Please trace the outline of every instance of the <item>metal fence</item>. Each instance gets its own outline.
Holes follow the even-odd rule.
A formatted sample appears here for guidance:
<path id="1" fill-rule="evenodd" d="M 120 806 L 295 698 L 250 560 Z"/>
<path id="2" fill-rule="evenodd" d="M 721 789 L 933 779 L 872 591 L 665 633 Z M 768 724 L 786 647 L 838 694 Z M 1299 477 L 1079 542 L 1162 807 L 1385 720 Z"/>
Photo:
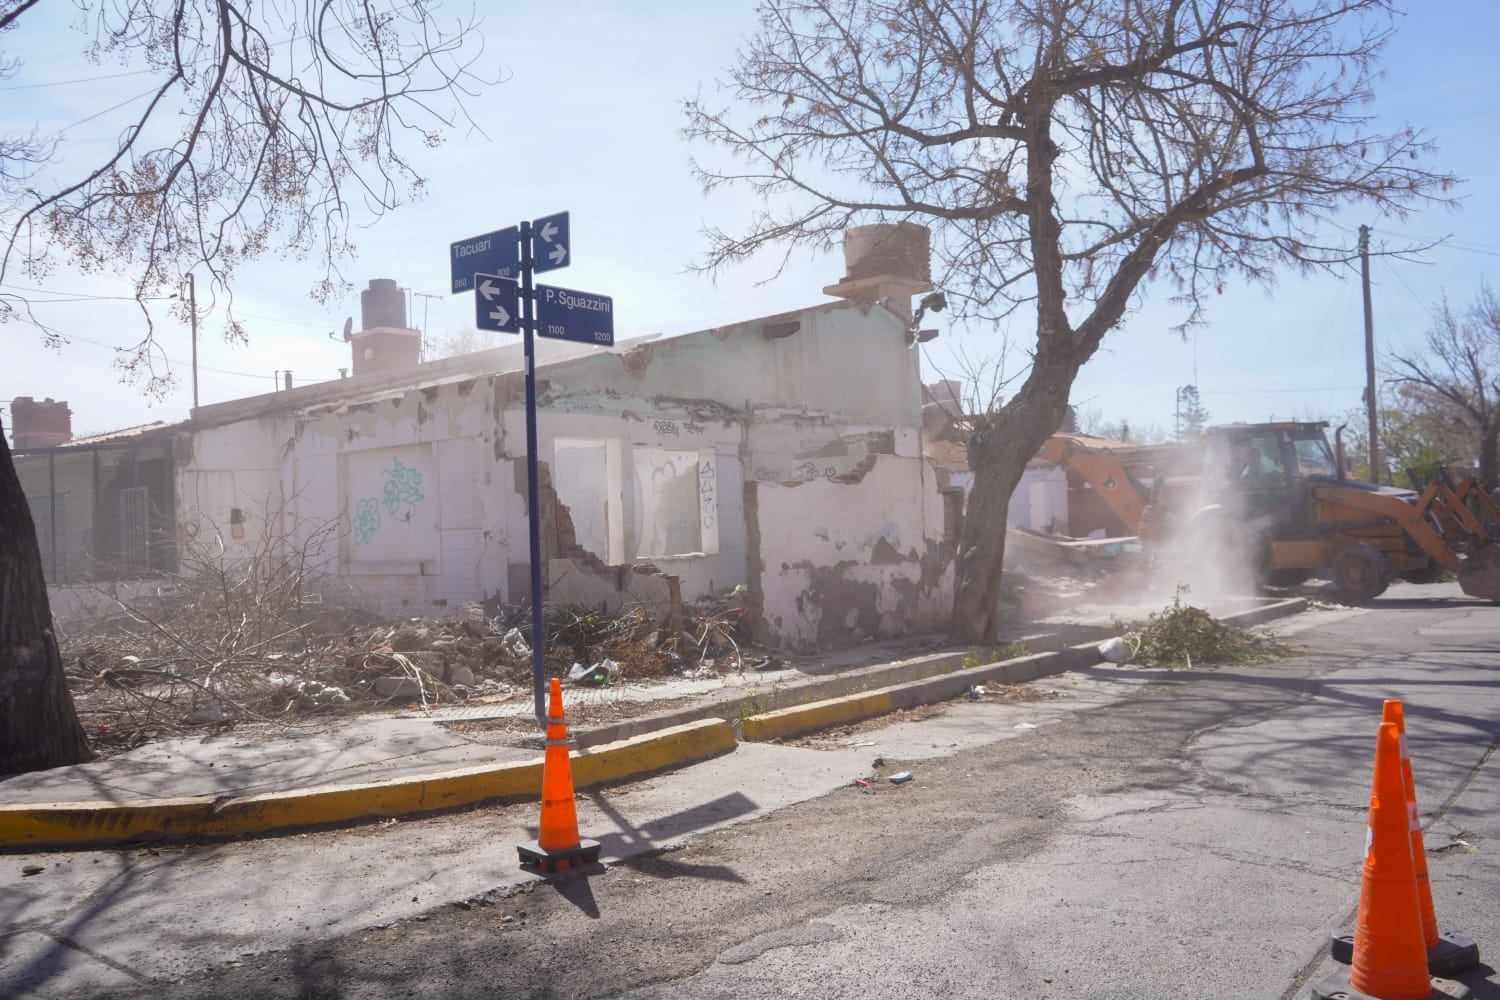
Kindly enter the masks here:
<path id="1" fill-rule="evenodd" d="M 132 577 L 155 571 L 172 571 L 176 564 L 172 446 L 168 443 L 128 443 L 15 451 L 13 460 L 35 523 L 48 583 L 57 584 Z"/>

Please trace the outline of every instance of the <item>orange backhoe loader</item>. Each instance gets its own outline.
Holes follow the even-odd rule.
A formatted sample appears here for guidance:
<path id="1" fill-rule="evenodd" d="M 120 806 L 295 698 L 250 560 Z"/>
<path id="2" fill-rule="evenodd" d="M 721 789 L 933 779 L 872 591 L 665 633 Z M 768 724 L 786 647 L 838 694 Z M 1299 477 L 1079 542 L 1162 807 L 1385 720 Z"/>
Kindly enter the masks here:
<path id="1" fill-rule="evenodd" d="M 1349 480 L 1328 442 L 1325 423 L 1282 422 L 1217 426 L 1205 431 L 1201 441 L 1177 453 L 1172 473 L 1193 469 L 1197 490 L 1167 494 L 1168 469 L 1159 466 L 1150 489 L 1113 453 L 1064 434 L 1051 438 L 1038 457 L 1041 461 L 1061 463 L 1078 473 L 1149 547 L 1184 543 L 1225 546 L 1253 564 L 1258 580 L 1271 585 L 1290 586 L 1326 571 L 1347 600 L 1358 604 L 1380 595 L 1396 575 L 1413 582 L 1432 582 L 1446 570 L 1455 574 L 1465 594 L 1500 601 L 1500 506 L 1471 477 L 1442 474 L 1416 491 Z"/>

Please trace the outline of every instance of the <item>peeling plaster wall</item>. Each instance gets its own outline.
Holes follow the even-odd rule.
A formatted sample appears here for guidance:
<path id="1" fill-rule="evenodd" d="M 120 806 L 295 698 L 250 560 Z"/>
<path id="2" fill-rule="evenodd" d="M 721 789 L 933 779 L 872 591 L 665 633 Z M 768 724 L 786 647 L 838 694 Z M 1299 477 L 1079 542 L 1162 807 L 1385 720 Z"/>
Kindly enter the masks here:
<path id="1" fill-rule="evenodd" d="M 804 564 L 818 575 L 808 616 L 829 608 L 854 585 L 875 582 L 887 593 L 842 630 L 812 622 L 813 642 L 838 633 L 892 634 L 947 612 L 926 538 L 942 540 L 941 507 L 920 449 L 921 390 L 915 353 L 906 348 L 900 321 L 881 308 L 839 304 L 538 368 L 544 582 L 551 600 L 597 604 L 629 599 L 691 599 L 751 581 L 746 498 L 760 495 L 759 530 L 777 552 L 764 565 Z M 227 519 L 230 508 L 259 511 L 246 525 L 245 551 L 269 533 L 289 556 L 333 526 L 311 563 L 359 605 L 391 615 L 428 615 L 491 596 L 522 604 L 530 597 L 522 374 L 474 375 L 444 371 L 440 384 L 405 389 L 385 381 L 343 401 L 324 388 L 277 402 L 223 404 L 204 415 L 232 421 L 193 430 L 178 472 L 179 496 L 203 518 Z M 807 525 L 810 504 L 820 505 L 840 543 L 797 555 L 787 548 L 788 533 Z M 887 544 L 859 555 L 859 539 L 843 536 L 851 497 Z M 797 572 L 790 570 L 769 597 L 783 620 Z M 577 466 L 580 456 L 606 456 L 606 470 L 592 475 Z M 572 454 L 553 481 L 558 442 Z M 658 472 L 670 481 L 670 494 L 648 480 Z M 692 516 L 693 483 L 697 482 L 697 524 L 682 522 Z M 796 489 L 755 482 L 807 481 Z M 568 498 L 578 503 L 579 532 Z M 670 551 L 696 541 L 698 551 Z"/>
<path id="2" fill-rule="evenodd" d="M 283 530 L 281 515 L 287 505 L 281 474 L 277 420 L 265 417 L 200 432 L 191 439 L 190 454 L 184 462 L 180 453 L 175 473 L 179 533 L 184 546 L 202 545 L 216 548 L 221 540 L 229 558 L 250 556 L 268 537 L 279 538 Z"/>
<path id="3" fill-rule="evenodd" d="M 953 578 L 950 552 L 942 541 L 942 506 L 933 471 L 922 459 L 877 455 L 867 472 L 855 481 L 821 478 L 800 482 L 760 482 L 752 484 L 753 532 L 758 537 L 761 563 L 750 592 L 758 599 L 758 639 L 802 651 L 945 627 L 951 608 Z"/>

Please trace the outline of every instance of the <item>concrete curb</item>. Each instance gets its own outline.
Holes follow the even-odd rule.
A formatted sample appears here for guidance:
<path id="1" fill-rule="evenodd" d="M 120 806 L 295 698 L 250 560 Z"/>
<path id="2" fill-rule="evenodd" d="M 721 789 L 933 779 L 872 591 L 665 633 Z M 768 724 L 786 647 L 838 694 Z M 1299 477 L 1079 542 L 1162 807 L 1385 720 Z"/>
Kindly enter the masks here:
<path id="1" fill-rule="evenodd" d="M 957 697 L 975 685 L 993 681 L 999 683 L 1020 683 L 1099 663 L 1097 643 L 1084 643 L 1056 651 L 954 670 L 937 676 L 920 678 L 873 691 L 784 708 L 742 719 L 742 739 L 755 742 L 799 736 L 831 726 L 870 718 L 896 710 L 909 708 Z"/>
<path id="2" fill-rule="evenodd" d="M 824 678 L 782 684 L 772 679 L 765 687 L 712 702 L 670 712 L 636 718 L 575 733 L 578 745 L 587 746 L 653 731 L 665 725 L 679 725 L 706 718 L 717 718 L 736 724 L 748 716 L 757 716 L 771 711 L 863 693 L 917 679 L 950 674 L 963 669 L 964 662 L 985 655 L 983 650 L 972 648 L 938 653 L 896 661 L 883 666 L 862 669 L 856 668 Z M 1015 639 L 1040 653 L 1053 652 L 1064 646 L 1061 637 L 1054 633 L 1037 633 Z M 989 651 L 992 656 L 999 643 Z"/>
<path id="3" fill-rule="evenodd" d="M 1308 599 L 1299 597 L 1282 600 L 1266 606 L 1224 616 L 1220 620 L 1226 623 L 1244 627 L 1258 624 L 1300 613 L 1308 609 L 1310 603 Z"/>
<path id="4" fill-rule="evenodd" d="M 542 760 L 534 760 L 455 770 L 412 780 L 341 785 L 221 799 L 202 797 L 115 802 L 103 801 L 0 806 L 0 849 L 91 846 L 168 839 L 215 839 L 434 812 L 488 802 L 540 796 Z M 731 727 L 722 720 L 704 720 L 577 752 L 570 759 L 575 789 L 654 772 L 728 752 L 737 746 Z"/>
<path id="5" fill-rule="evenodd" d="M 957 697 L 975 685 L 993 681 L 999 683 L 1022 683 L 1069 670 L 1086 668 L 1101 662 L 1096 642 L 1086 642 L 1058 650 L 979 666 L 963 668 L 858 694 L 783 708 L 742 718 L 742 739 L 757 742 L 793 737 L 826 728 Z M 1259 624 L 1307 610 L 1307 599 L 1294 598 L 1224 616 L 1221 621 L 1242 627 Z M 943 659 L 953 659 L 956 654 L 945 654 Z"/>

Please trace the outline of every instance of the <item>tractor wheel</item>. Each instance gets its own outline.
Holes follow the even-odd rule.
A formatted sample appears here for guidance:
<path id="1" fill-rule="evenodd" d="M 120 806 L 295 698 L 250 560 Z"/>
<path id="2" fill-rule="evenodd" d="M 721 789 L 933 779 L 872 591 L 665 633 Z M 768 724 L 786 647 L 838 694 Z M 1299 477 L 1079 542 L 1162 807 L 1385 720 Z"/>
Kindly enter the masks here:
<path id="1" fill-rule="evenodd" d="M 1342 550 L 1334 558 L 1331 568 L 1332 579 L 1345 602 L 1356 605 L 1367 603 L 1385 591 L 1390 581 L 1389 566 L 1383 554 L 1372 545 L 1361 543 Z"/>

